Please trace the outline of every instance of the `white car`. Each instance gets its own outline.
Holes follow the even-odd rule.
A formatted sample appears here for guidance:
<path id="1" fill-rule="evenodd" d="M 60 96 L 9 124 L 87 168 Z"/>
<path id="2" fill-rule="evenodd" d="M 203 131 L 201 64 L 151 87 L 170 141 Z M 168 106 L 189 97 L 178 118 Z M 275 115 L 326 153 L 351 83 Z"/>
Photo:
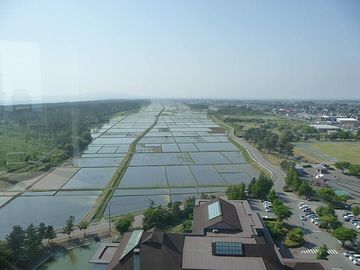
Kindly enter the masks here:
<path id="1" fill-rule="evenodd" d="M 353 251 L 344 251 L 342 254 L 346 257 L 348 257 L 352 255 L 357 254 Z"/>
<path id="2" fill-rule="evenodd" d="M 317 218 L 311 218 L 310 220 L 312 223 L 319 222 L 319 218 L 315 217 Z"/>
<path id="3" fill-rule="evenodd" d="M 360 254 L 353 254 L 349 256 L 349 260 L 354 261 L 352 260 L 359 259 L 360 259 Z"/>
<path id="4" fill-rule="evenodd" d="M 299 207 L 305 204 L 304 202 L 300 202 L 299 205 Z"/>
<path id="5" fill-rule="evenodd" d="M 301 209 L 308 208 L 308 205 L 304 204 L 305 205 L 302 205 L 298 208 L 300 209 L 303 210 Z"/>
<path id="6" fill-rule="evenodd" d="M 264 201 L 262 204 L 264 205 L 272 202 L 267 201 Z"/>
<path id="7" fill-rule="evenodd" d="M 353 262 L 353 264 L 358 265 L 360 265 L 360 259 L 354 259 Z"/>
<path id="8" fill-rule="evenodd" d="M 360 224 L 356 225 L 356 228 L 359 229 L 360 229 Z"/>

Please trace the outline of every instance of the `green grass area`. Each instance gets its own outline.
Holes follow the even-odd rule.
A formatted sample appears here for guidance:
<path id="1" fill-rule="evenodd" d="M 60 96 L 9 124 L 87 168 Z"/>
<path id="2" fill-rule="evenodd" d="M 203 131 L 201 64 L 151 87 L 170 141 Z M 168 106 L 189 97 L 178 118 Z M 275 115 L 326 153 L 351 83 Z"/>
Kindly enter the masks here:
<path id="1" fill-rule="evenodd" d="M 322 163 L 333 164 L 338 161 L 345 161 L 356 164 L 360 164 L 360 142 L 302 142 L 298 143 L 295 143 L 295 149 L 294 153 L 298 156 L 302 156 L 302 157 L 310 162 L 318 162 Z"/>
<path id="2" fill-rule="evenodd" d="M 30 160 L 36 160 L 46 153 L 50 150 L 47 143 L 39 141 L 30 140 L 26 140 L 25 136 L 21 135 L 14 136 L 0 135 L 0 142 L 1 140 L 0 149 L 0 170 L 5 170 L 6 161 L 19 162 L 23 160 L 14 160 L 14 153 L 19 152 L 24 152 L 28 156 Z"/>

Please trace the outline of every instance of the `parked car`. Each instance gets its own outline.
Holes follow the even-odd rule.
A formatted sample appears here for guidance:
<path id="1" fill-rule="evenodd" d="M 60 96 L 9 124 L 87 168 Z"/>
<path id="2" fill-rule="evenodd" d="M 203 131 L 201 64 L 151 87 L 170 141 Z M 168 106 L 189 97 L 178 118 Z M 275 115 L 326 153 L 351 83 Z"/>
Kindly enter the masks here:
<path id="1" fill-rule="evenodd" d="M 311 221 L 311 222 L 315 224 L 315 223 L 319 223 L 319 218 L 313 218 L 309 220 Z"/>
<path id="2" fill-rule="evenodd" d="M 353 260 L 353 263 L 356 265 L 360 265 L 360 259 L 357 259 L 357 258 Z"/>
<path id="3" fill-rule="evenodd" d="M 311 215 L 316 215 L 315 212 L 312 211 L 307 213 L 306 214 L 307 217 Z"/>
<path id="4" fill-rule="evenodd" d="M 306 212 L 310 212 L 313 211 L 309 208 L 305 208 L 301 211 Z"/>
<path id="5" fill-rule="evenodd" d="M 267 201 L 264 201 L 263 204 L 264 205 L 272 202 Z"/>
<path id="6" fill-rule="evenodd" d="M 349 260 L 353 261 L 355 259 L 360 259 L 360 254 L 353 254 L 349 256 Z"/>
<path id="7" fill-rule="evenodd" d="M 266 207 L 265 210 L 267 212 L 272 212 L 272 208 L 270 208 Z"/>
<path id="8" fill-rule="evenodd" d="M 305 204 L 304 202 L 300 202 L 299 205 L 299 207 Z"/>
<path id="9" fill-rule="evenodd" d="M 347 214 L 349 215 L 343 215 L 343 220 L 348 222 L 349 221 L 353 218 L 355 217 L 351 214 Z"/>
<path id="10" fill-rule="evenodd" d="M 359 221 L 354 222 L 350 223 L 355 226 L 359 225 L 360 223 Z"/>
<path id="11" fill-rule="evenodd" d="M 351 223 L 353 224 L 360 223 L 360 220 L 358 219 L 351 219 Z"/>
<path id="12" fill-rule="evenodd" d="M 299 216 L 302 221 L 306 221 L 307 219 L 305 216 L 300 214 Z"/>
<path id="13" fill-rule="evenodd" d="M 309 208 L 308 207 L 308 205 L 304 204 L 300 206 L 299 205 L 299 209 Z"/>
<path id="14" fill-rule="evenodd" d="M 342 254 L 346 257 L 348 257 L 355 254 L 357 253 L 353 251 L 344 251 Z"/>
<path id="15" fill-rule="evenodd" d="M 315 214 L 309 214 L 311 215 L 306 215 L 306 217 L 310 219 L 312 218 L 319 217 Z"/>

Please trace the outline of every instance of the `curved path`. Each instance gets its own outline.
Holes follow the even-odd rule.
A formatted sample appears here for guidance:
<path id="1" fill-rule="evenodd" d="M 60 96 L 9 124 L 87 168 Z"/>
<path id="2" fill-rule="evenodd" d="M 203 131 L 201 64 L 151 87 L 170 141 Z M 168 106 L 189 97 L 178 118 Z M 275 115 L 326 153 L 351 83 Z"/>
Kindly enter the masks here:
<path id="1" fill-rule="evenodd" d="M 259 150 L 242 138 L 237 137 L 234 132 L 234 128 L 221 121 L 221 120 L 213 116 L 214 121 L 225 128 L 227 131 L 227 136 L 233 141 L 239 144 L 246 150 L 250 157 L 259 167 L 268 172 L 273 180 L 274 184 L 274 189 L 278 192 L 282 191 L 282 187 L 284 186 L 286 173 L 278 166 L 272 164 L 263 157 Z"/>

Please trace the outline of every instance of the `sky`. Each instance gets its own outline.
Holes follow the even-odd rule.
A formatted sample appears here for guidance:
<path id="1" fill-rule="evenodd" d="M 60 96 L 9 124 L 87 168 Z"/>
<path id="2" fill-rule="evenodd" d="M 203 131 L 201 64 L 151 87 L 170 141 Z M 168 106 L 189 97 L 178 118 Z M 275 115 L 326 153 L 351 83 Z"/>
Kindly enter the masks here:
<path id="1" fill-rule="evenodd" d="M 24 100 L 79 100 L 121 98 L 210 98 L 239 99 L 360 99 L 360 1 L 308 0 L 300 1 L 276 0 L 262 1 L 198 0 L 136 1 L 53 0 L 0 0 L 0 99 L 3 103 Z"/>

